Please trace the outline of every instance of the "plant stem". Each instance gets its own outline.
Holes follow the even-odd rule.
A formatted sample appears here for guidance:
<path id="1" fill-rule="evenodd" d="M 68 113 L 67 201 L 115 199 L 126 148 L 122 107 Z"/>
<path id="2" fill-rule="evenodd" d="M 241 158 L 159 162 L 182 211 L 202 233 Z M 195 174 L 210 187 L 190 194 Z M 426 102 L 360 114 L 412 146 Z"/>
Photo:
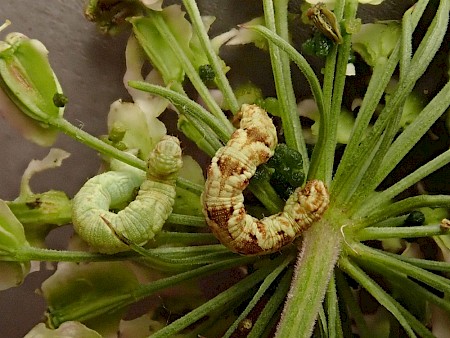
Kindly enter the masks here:
<path id="1" fill-rule="evenodd" d="M 329 337 L 343 337 L 340 314 L 339 313 L 339 304 L 337 295 L 336 284 L 334 274 L 330 279 L 327 292 L 326 293 L 325 304 L 327 312 L 328 332 Z"/>
<path id="2" fill-rule="evenodd" d="M 398 216 L 422 207 L 448 207 L 450 204 L 450 195 L 420 195 L 412 197 L 384 206 L 380 206 L 376 209 L 377 210 L 360 221 L 355 222 L 355 224 L 350 226 L 354 230 L 366 227 L 377 223 L 392 217 Z"/>
<path id="3" fill-rule="evenodd" d="M 367 128 L 378 103 L 382 96 L 385 88 L 390 80 L 398 62 L 400 57 L 400 48 L 401 42 L 399 41 L 386 62 L 385 58 L 381 58 L 374 67 L 372 76 L 367 89 L 351 135 L 349 144 L 347 146 L 335 175 L 331 189 L 331 199 L 338 201 L 342 205 L 348 201 L 359 182 L 356 178 L 360 177 L 359 172 L 364 171 L 368 156 L 367 156 L 375 146 L 373 142 L 364 148 L 361 147 L 363 138 L 368 138 L 369 131 Z M 411 21 L 411 29 L 414 30 L 418 23 L 429 1 L 430 0 L 419 0 L 414 6 Z"/>
<path id="4" fill-rule="evenodd" d="M 357 167 L 360 168 L 366 159 L 361 159 L 359 148 L 363 138 L 367 132 L 367 128 L 374 112 L 383 94 L 385 88 L 390 80 L 398 62 L 399 47 L 397 47 L 393 52 L 388 60 L 381 60 L 374 66 L 372 76 L 370 81 L 351 134 L 349 144 L 347 145 L 334 177 L 330 190 L 330 195 L 332 199 L 341 202 L 347 199 L 358 182 L 355 178 L 355 174 L 349 175 L 349 172 Z"/>
<path id="5" fill-rule="evenodd" d="M 327 289 L 330 278 L 340 251 L 342 237 L 337 229 L 333 228 L 335 224 L 341 224 L 342 220 L 330 219 L 330 212 L 327 212 L 321 220 L 314 224 L 309 230 L 305 232 L 302 245 L 302 250 L 299 256 L 296 266 L 293 280 L 277 331 L 276 337 L 309 337 L 312 331 L 318 312 Z"/>
<path id="6" fill-rule="evenodd" d="M 247 277 L 229 288 L 184 316 L 168 325 L 151 336 L 154 338 L 160 337 L 162 338 L 172 336 L 188 326 L 194 323 L 205 316 L 209 313 L 215 310 L 225 306 L 234 299 L 238 299 L 244 297 L 245 294 L 258 283 L 262 281 L 277 265 L 281 263 L 280 259 L 276 259 L 275 261 L 268 265 L 261 268 Z M 279 263 L 276 265 L 272 264 L 275 262 Z"/>
<path id="7" fill-rule="evenodd" d="M 113 255 L 108 255 L 78 251 L 68 251 L 48 249 L 33 247 L 25 247 L 20 249 L 20 251 L 15 252 L 11 260 L 22 262 L 29 261 L 68 262 L 92 262 L 125 260 L 138 257 L 135 253 L 128 253 Z M 2 257 L 2 260 L 7 260 L 6 257 Z"/>
<path id="8" fill-rule="evenodd" d="M 450 292 L 450 286 L 448 279 L 415 266 L 399 260 L 387 255 L 379 250 L 373 249 L 362 244 L 354 243 L 351 246 L 352 250 L 347 250 L 348 253 L 356 259 L 366 262 L 371 262 L 374 264 L 378 264 L 387 268 L 395 270 L 424 283 L 434 288 L 443 292 Z"/>
<path id="9" fill-rule="evenodd" d="M 340 299 L 344 302 L 349 312 L 352 316 L 352 318 L 355 322 L 361 337 L 370 337 L 369 329 L 368 329 L 366 321 L 359 305 L 350 287 L 347 283 L 343 274 L 340 270 L 336 270 L 336 282 L 339 294 Z M 350 321 L 350 317 L 346 320 Z"/>
<path id="10" fill-rule="evenodd" d="M 303 166 L 304 172 L 308 172 L 309 160 L 305 142 L 303 138 L 299 117 L 297 111 L 295 95 L 293 89 L 288 57 L 275 45 L 269 43 L 269 49 L 278 101 L 280 105 L 281 116 L 286 144 L 293 149 L 299 151 L 303 159 Z M 264 0 L 263 3 L 265 22 L 268 29 L 275 33 L 280 34 L 283 39 L 287 40 L 287 0 L 275 1 L 276 13 L 274 9 L 274 2 L 271 0 Z"/>
<path id="11" fill-rule="evenodd" d="M 180 107 L 183 113 L 187 116 L 191 116 L 202 122 L 214 131 L 221 141 L 225 142 L 229 140 L 231 132 L 223 128 L 222 123 L 214 116 L 200 105 L 186 97 L 186 96 L 175 91 L 158 85 L 154 85 L 143 81 L 130 81 L 129 86 L 136 89 L 151 93 L 152 94 L 160 96 L 168 100 L 175 105 Z"/>
<path id="12" fill-rule="evenodd" d="M 263 26 L 257 25 L 255 26 L 242 26 L 248 29 L 256 31 L 267 39 L 268 39 L 269 43 L 273 43 L 275 45 L 287 54 L 292 61 L 296 64 L 307 80 L 312 92 L 313 96 L 318 108 L 322 120 L 323 118 L 324 104 L 322 91 L 320 83 L 314 71 L 306 59 L 291 45 L 285 40 L 280 37 L 276 34 Z"/>
<path id="13" fill-rule="evenodd" d="M 353 208 L 356 210 L 353 217 L 362 217 L 378 207 L 388 202 L 393 198 L 411 186 L 430 174 L 450 163 L 450 149 L 427 163 L 392 186 L 376 195 L 373 195 L 366 199 L 359 208 Z"/>
<path id="14" fill-rule="evenodd" d="M 48 122 L 48 124 L 55 127 L 67 135 L 80 142 L 98 151 L 102 154 L 116 159 L 146 172 L 147 167 L 145 161 L 142 160 L 128 153 L 123 152 L 112 146 L 104 142 L 79 128 L 62 118 L 57 118 Z M 179 177 L 177 180 L 177 185 L 186 190 L 199 195 L 203 192 L 203 187 L 184 178 Z"/>
<path id="15" fill-rule="evenodd" d="M 200 216 L 196 216 L 172 213 L 168 218 L 167 221 L 169 223 L 182 225 L 186 225 L 196 227 L 205 227 L 206 223 L 204 217 Z"/>
<path id="16" fill-rule="evenodd" d="M 194 28 L 204 52 L 206 53 L 211 66 L 213 68 L 216 78 L 217 85 L 222 93 L 227 104 L 230 109 L 234 114 L 239 111 L 240 108 L 238 102 L 223 70 L 221 61 L 213 47 L 206 31 L 204 27 L 202 19 L 195 0 L 183 0 L 183 3 L 188 13 Z"/>
<path id="17" fill-rule="evenodd" d="M 381 274 L 397 288 L 407 291 L 407 296 L 409 295 L 414 303 L 422 301 L 432 302 L 448 312 L 450 312 L 450 302 L 444 298 L 439 297 L 435 294 L 429 291 L 412 280 L 406 275 L 394 269 L 386 268 L 383 264 L 379 264 L 378 262 L 369 261 L 367 262 L 362 262 L 363 266 L 369 270 Z"/>
<path id="18" fill-rule="evenodd" d="M 318 178 L 322 180 L 329 186 L 331 182 L 334 162 L 334 158 L 336 143 L 338 122 L 340 115 L 348 61 L 351 48 L 351 34 L 344 35 L 343 43 L 337 47 L 335 46 L 327 58 L 325 68 L 324 84 L 323 89 L 324 97 L 328 98 L 330 102 L 325 102 L 324 118 L 321 120 L 318 140 L 313 152 L 311 163 L 311 169 L 308 175 L 309 178 Z M 338 21 L 342 19 L 342 13 L 346 13 L 344 19 L 348 21 L 354 20 L 358 4 L 357 0 L 349 1 L 338 1 L 335 10 Z M 346 7 L 344 12 L 344 2 Z"/>
<path id="19" fill-rule="evenodd" d="M 339 263 L 340 268 L 360 284 L 383 306 L 390 312 L 391 312 L 403 327 L 410 337 L 416 337 L 413 329 L 423 337 L 433 337 L 433 336 L 424 325 L 413 316 L 404 308 L 390 296 L 375 282 L 369 277 L 365 273 L 362 269 L 348 259 L 341 256 Z"/>
<path id="20" fill-rule="evenodd" d="M 378 185 L 389 174 L 400 161 L 413 147 L 420 139 L 446 110 L 450 104 L 450 80 L 423 110 L 420 114 L 398 137 L 393 143 L 384 157 L 381 165 L 376 175 L 373 179 Z"/>
<path id="21" fill-rule="evenodd" d="M 280 306 L 284 300 L 289 289 L 290 282 L 292 277 L 292 269 L 289 269 L 285 274 L 278 285 L 274 294 L 270 298 L 264 308 L 261 312 L 253 326 L 252 329 L 247 338 L 261 338 L 267 326 L 271 319 L 276 318 L 275 314 Z"/>
<path id="22" fill-rule="evenodd" d="M 158 243 L 158 246 L 164 245 L 168 243 L 175 243 L 178 245 L 187 245 L 195 243 L 196 244 L 217 244 L 218 242 L 217 238 L 211 233 L 199 233 L 183 232 L 179 232 L 161 231 L 154 240 Z"/>
<path id="23" fill-rule="evenodd" d="M 449 232 L 445 229 L 444 229 L 438 224 L 434 225 L 421 226 L 409 227 L 397 227 L 393 228 L 383 227 L 370 227 L 362 229 L 358 231 L 356 237 L 358 241 L 375 240 L 379 240 L 389 238 L 407 238 L 424 237 L 428 237 L 438 235 L 443 235 Z"/>
<path id="24" fill-rule="evenodd" d="M 450 272 L 450 264 L 449 262 L 441 261 L 435 261 L 429 260 L 410 257 L 409 257 L 402 255 L 395 254 L 388 252 L 383 252 L 385 255 L 390 256 L 398 260 L 406 262 L 417 267 L 429 270 L 445 272 Z"/>
<path id="25" fill-rule="evenodd" d="M 295 255 L 291 255 L 286 257 L 287 258 L 271 272 L 267 276 L 261 284 L 257 292 L 253 296 L 251 300 L 246 307 L 240 314 L 233 324 L 231 325 L 223 336 L 223 338 L 230 338 L 235 331 L 242 320 L 246 318 L 246 317 L 255 306 L 270 286 L 274 281 L 282 272 L 293 259 Z"/>
<path id="26" fill-rule="evenodd" d="M 154 23 L 162 37 L 167 41 L 173 52 L 177 57 L 187 75 L 197 91 L 214 116 L 220 121 L 222 129 L 230 134 L 233 132 L 234 128 L 212 96 L 208 89 L 201 79 L 182 47 L 181 47 L 164 20 L 161 15 L 152 11 L 149 11 L 149 17 L 153 19 Z"/>
<path id="27" fill-rule="evenodd" d="M 383 159 L 398 129 L 398 123 L 400 120 L 403 106 L 406 99 L 412 90 L 416 82 L 423 74 L 437 52 L 444 38 L 449 19 L 450 4 L 448 1 L 440 2 L 438 10 L 423 39 L 417 49 L 411 61 L 408 73 L 402 78 L 401 78 L 395 91 L 385 106 L 370 133 L 366 147 L 363 147 L 362 152 L 367 151 L 372 148 L 375 144 L 380 143 L 379 148 L 375 154 L 360 183 L 350 200 L 353 205 L 353 209 L 366 196 L 376 188 L 378 184 L 372 180 L 380 168 Z"/>
<path id="28" fill-rule="evenodd" d="M 206 275 L 219 270 L 231 268 L 242 265 L 249 264 L 257 258 L 251 257 L 240 257 L 232 259 L 225 260 L 194 269 L 155 281 L 145 285 L 142 285 L 126 294 L 120 295 L 116 297 L 107 299 L 100 304 L 99 302 L 91 304 L 81 303 L 83 304 L 70 304 L 60 308 L 52 309 L 49 312 L 49 319 L 54 326 L 57 327 L 64 322 L 73 320 L 78 321 L 85 321 L 95 317 L 126 306 L 132 304 L 161 290 L 178 284 L 184 281 Z"/>

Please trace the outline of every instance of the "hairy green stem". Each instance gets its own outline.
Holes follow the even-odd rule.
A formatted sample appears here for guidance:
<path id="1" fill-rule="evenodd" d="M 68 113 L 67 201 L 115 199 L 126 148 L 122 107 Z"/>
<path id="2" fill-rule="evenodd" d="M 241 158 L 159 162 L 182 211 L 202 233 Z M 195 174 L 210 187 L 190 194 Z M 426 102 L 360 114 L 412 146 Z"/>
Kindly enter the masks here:
<path id="1" fill-rule="evenodd" d="M 340 252 L 342 238 L 338 230 L 334 228 L 335 224 L 341 223 L 339 221 L 330 219 L 330 213 L 326 213 L 322 219 L 311 227 L 304 235 L 301 252 L 298 259 L 292 283 L 279 325 L 276 335 L 278 337 L 309 337 L 311 333 L 328 286 L 329 280 L 333 272 L 334 266 Z"/>
<path id="2" fill-rule="evenodd" d="M 412 197 L 384 206 L 380 206 L 373 212 L 363 219 L 354 223 L 355 224 L 350 227 L 355 230 L 369 226 L 385 220 L 391 217 L 398 216 L 422 207 L 430 207 L 434 208 L 439 207 L 448 207 L 450 204 L 450 195 L 420 195 Z"/>
<path id="3" fill-rule="evenodd" d="M 428 237 L 438 235 L 443 235 L 449 233 L 446 229 L 443 228 L 438 224 L 434 225 L 421 226 L 409 227 L 397 227 L 393 228 L 381 227 L 371 227 L 362 229 L 358 231 L 356 237 L 359 241 L 374 240 L 379 240 L 389 238 L 407 238 L 424 237 Z"/>
<path id="4" fill-rule="evenodd" d="M 368 197 L 360 207 L 355 209 L 354 217 L 361 217 L 380 206 L 389 202 L 393 198 L 411 186 L 430 174 L 450 163 L 450 149 L 443 153 L 416 170 L 387 189 L 377 194 Z"/>

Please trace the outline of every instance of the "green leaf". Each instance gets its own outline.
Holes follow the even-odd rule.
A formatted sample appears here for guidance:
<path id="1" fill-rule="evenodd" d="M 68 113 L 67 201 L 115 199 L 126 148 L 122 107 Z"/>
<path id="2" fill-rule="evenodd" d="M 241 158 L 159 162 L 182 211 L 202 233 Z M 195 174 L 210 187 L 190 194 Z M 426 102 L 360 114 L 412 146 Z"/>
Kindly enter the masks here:
<path id="1" fill-rule="evenodd" d="M 0 200 L 0 259 L 9 258 L 6 260 L 10 260 L 14 253 L 21 248 L 30 246 L 26 240 L 24 230 L 22 225 L 10 210 L 5 201 Z M 0 261 L 0 291 L 16 286 L 20 285 L 30 270 L 30 262 Z"/>
<path id="2" fill-rule="evenodd" d="M 76 318 L 77 321 L 84 322 L 88 315 L 91 319 L 85 322 L 89 327 L 103 331 L 108 330 L 113 326 L 116 331 L 121 319 L 127 308 L 115 308 L 105 314 L 89 313 L 89 309 L 93 309 L 105 307 L 112 303 L 117 304 L 118 300 L 128 297 L 130 291 L 137 287 L 138 282 L 131 269 L 121 262 L 79 264 L 71 263 L 59 263 L 56 272 L 42 284 L 41 290 L 48 304 L 48 310 L 49 326 L 57 327 L 66 321 L 64 313 L 70 313 L 70 318 Z M 78 311 L 83 315 L 77 316 Z"/>

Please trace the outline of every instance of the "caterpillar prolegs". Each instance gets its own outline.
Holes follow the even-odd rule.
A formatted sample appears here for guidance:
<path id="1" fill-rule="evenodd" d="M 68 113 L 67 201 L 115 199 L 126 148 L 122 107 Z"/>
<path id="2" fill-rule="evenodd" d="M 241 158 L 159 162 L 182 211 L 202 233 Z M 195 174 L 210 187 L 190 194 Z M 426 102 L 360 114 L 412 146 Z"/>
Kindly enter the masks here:
<path id="1" fill-rule="evenodd" d="M 329 195 L 327 189 L 322 181 L 316 180 L 309 181 L 304 188 L 298 188 L 290 195 L 282 212 L 259 220 L 247 214 L 244 204 L 243 190 L 248 186 L 250 178 L 255 174 L 257 166 L 266 162 L 273 155 L 277 142 L 276 129 L 271 119 L 263 109 L 255 105 L 243 105 L 239 114 L 241 115 L 240 128 L 235 131 L 226 145 L 218 150 L 208 169 L 207 178 L 202 196 L 203 209 L 207 222 L 215 236 L 226 246 L 234 252 L 246 255 L 258 255 L 272 253 L 290 243 L 314 222 L 320 219 L 327 208 L 329 203 Z"/>
<path id="2" fill-rule="evenodd" d="M 98 251 L 104 253 L 114 253 L 129 250 L 128 246 L 122 242 L 123 238 L 138 245 L 143 245 L 160 231 L 166 220 L 171 213 L 175 197 L 175 183 L 182 164 L 180 143 L 176 137 L 164 136 L 155 147 L 148 158 L 148 168 L 145 180 L 142 183 L 142 177 L 131 171 L 109 171 L 89 179 L 75 196 L 73 202 L 73 223 L 75 231 L 89 244 Z M 125 208 L 115 213 L 110 210 L 132 199 L 137 188 L 139 188 L 137 195 Z"/>

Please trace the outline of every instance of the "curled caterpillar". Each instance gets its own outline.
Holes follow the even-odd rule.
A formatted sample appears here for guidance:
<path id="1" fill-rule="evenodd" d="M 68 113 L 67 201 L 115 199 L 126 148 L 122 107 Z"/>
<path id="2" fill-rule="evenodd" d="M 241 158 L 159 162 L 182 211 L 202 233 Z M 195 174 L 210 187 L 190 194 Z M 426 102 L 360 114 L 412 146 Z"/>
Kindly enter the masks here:
<path id="1" fill-rule="evenodd" d="M 175 197 L 175 183 L 182 164 L 180 143 L 176 137 L 164 136 L 151 153 L 148 160 L 148 168 L 145 180 L 142 183 L 142 177 L 131 171 L 110 171 L 96 176 L 87 181 L 74 198 L 72 214 L 74 229 L 87 243 L 100 252 L 109 254 L 129 250 L 128 246 L 121 240 L 125 238 L 130 242 L 140 245 L 144 244 L 158 233 L 171 213 Z M 137 197 L 124 208 L 116 213 L 109 211 L 132 199 L 138 187 Z"/>
<path id="2" fill-rule="evenodd" d="M 244 205 L 243 191 L 247 186 L 251 177 L 255 174 L 257 166 L 268 161 L 273 154 L 277 143 L 276 129 L 271 119 L 263 109 L 255 105 L 243 105 L 240 113 L 241 117 L 240 128 L 235 131 L 226 145 L 218 150 L 208 169 L 207 178 L 202 196 L 203 211 L 208 224 L 215 235 L 222 243 L 234 252 L 246 255 L 258 255 L 272 253 L 290 243 L 314 222 L 320 219 L 327 208 L 329 203 L 329 194 L 323 182 L 319 180 L 308 181 L 304 188 L 298 188 L 290 195 L 282 212 L 259 220 L 247 214 Z"/>

